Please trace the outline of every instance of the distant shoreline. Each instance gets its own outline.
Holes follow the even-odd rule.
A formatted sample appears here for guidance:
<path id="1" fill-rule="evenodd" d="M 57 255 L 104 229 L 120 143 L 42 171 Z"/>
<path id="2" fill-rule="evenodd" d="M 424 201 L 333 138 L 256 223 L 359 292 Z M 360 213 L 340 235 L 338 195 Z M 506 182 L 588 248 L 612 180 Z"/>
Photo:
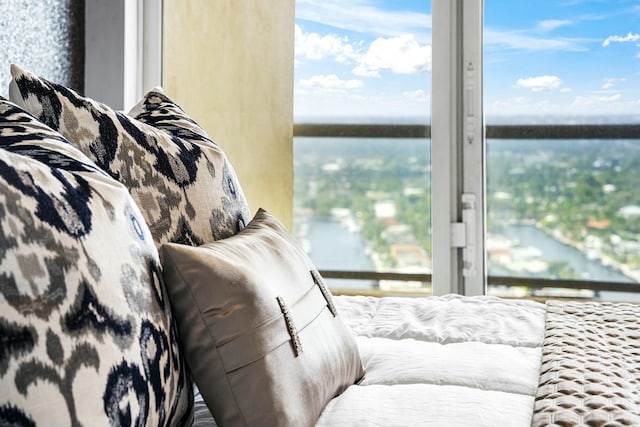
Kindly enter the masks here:
<path id="1" fill-rule="evenodd" d="M 603 266 L 615 269 L 619 273 L 625 276 L 635 283 L 640 283 L 640 273 L 630 269 L 628 265 L 620 263 L 611 257 L 602 254 L 593 260 L 600 262 Z M 552 238 L 563 244 L 574 248 L 586 256 L 588 255 L 581 245 L 577 242 L 572 241 L 564 236 L 562 234 L 559 230 L 555 232 L 544 227 L 538 223 L 534 223 L 535 226 Z"/>

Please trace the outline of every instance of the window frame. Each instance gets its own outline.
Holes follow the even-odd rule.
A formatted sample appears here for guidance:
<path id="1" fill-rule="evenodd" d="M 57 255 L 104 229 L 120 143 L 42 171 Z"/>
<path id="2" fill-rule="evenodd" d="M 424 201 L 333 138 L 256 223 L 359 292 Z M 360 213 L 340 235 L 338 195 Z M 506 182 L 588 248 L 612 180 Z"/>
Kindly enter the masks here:
<path id="1" fill-rule="evenodd" d="M 533 288 L 553 287 L 631 292 L 636 284 L 579 280 L 534 279 L 514 277 L 488 276 L 485 246 L 485 138 L 511 139 L 528 138 L 623 138 L 635 139 L 640 133 L 640 125 L 627 124 L 613 125 L 504 125 L 485 127 L 482 111 L 482 68 L 483 0 L 433 0 L 433 37 L 432 126 L 394 125 L 293 124 L 293 136 L 420 137 L 432 137 L 432 198 L 440 201 L 433 204 L 433 229 L 434 273 L 423 275 L 377 272 L 324 271 L 325 277 L 365 279 L 419 280 L 432 283 L 434 296 L 452 292 L 470 295 L 486 294 L 488 285 L 527 286 Z M 86 93 L 118 94 L 123 109 L 127 108 L 148 90 L 162 84 L 162 0 L 120 0 L 108 4 L 109 11 L 115 11 L 117 24 L 88 28 L 85 36 L 87 55 L 86 76 L 114 75 L 117 89 L 114 93 L 103 79 L 85 86 Z M 463 220 L 461 197 L 463 193 L 476 194 L 475 227 L 465 228 L 465 240 L 474 242 L 476 274 L 471 277 L 463 275 L 463 249 L 452 246 L 453 229 Z M 88 0 L 86 5 L 87 23 L 105 20 L 105 3 L 98 0 Z M 458 72 L 470 61 L 478 65 L 474 73 Z M 95 54 L 107 50 L 118 57 L 117 62 Z M 471 135 L 472 143 L 464 143 Z M 101 73 L 92 72 L 98 66 Z"/>
<path id="2" fill-rule="evenodd" d="M 640 134 L 640 124 L 551 125 L 485 125 L 486 139 L 637 139 Z M 380 137 L 387 138 L 431 138 L 431 125 L 374 125 L 315 123 L 296 123 L 294 127 L 294 137 L 347 137 L 370 138 Z M 590 280 L 533 278 L 514 276 L 495 276 L 487 275 L 487 286 L 526 287 L 533 289 L 553 288 L 640 293 L 640 287 L 635 283 Z M 320 270 L 321 274 L 326 278 L 360 280 L 394 280 L 401 281 L 432 282 L 432 274 L 414 274 L 368 271 Z M 334 292 L 344 294 L 363 293 L 363 289 L 335 289 Z M 384 295 L 384 291 L 366 290 L 367 295 Z M 409 291 L 405 293 L 394 290 L 394 294 L 413 295 L 420 295 L 420 293 Z"/>
<path id="3" fill-rule="evenodd" d="M 127 110 L 138 102 L 145 92 L 162 84 L 162 1 L 154 0 L 116 0 L 107 2 L 99 0 L 87 0 L 85 4 L 85 82 L 84 89 L 85 95 L 105 103 L 118 110 Z"/>
<path id="4" fill-rule="evenodd" d="M 503 125 L 485 126 L 483 116 L 482 64 L 483 0 L 433 0 L 433 39 L 432 126 L 392 125 L 294 124 L 294 136 L 377 137 L 432 137 L 432 199 L 438 202 L 433 204 L 432 221 L 433 275 L 411 275 L 384 272 L 322 271 L 327 278 L 379 280 L 389 279 L 398 280 L 432 282 L 434 295 L 453 293 L 472 295 L 487 294 L 488 285 L 513 286 L 524 286 L 534 289 L 548 288 L 581 289 L 626 292 L 640 292 L 639 286 L 632 283 L 585 280 L 567 280 L 498 276 L 488 276 L 485 245 L 486 233 L 486 138 L 499 139 L 639 139 L 640 125 L 629 124 L 531 125 Z M 462 250 L 450 241 L 463 220 L 461 197 L 464 193 L 476 195 L 475 226 L 470 229 L 463 224 L 464 241 L 471 239 L 474 243 L 476 265 L 481 266 L 473 278 L 465 277 Z M 470 62 L 481 65 L 474 72 L 467 72 L 462 65 Z M 464 143 L 471 135 L 472 143 Z"/>
<path id="5" fill-rule="evenodd" d="M 432 215 L 432 240 L 433 278 L 432 287 L 434 296 L 452 293 L 467 295 L 485 295 L 487 290 L 485 242 L 485 145 L 482 98 L 483 0 L 434 0 L 432 4 L 432 50 L 433 54 L 431 99 L 432 179 Z"/>

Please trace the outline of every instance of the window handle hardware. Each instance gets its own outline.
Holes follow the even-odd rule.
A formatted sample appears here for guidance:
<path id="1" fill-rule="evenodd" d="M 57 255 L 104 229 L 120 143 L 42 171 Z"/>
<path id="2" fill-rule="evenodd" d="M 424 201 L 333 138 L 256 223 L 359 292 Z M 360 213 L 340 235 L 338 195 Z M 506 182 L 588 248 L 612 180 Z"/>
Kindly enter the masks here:
<path id="1" fill-rule="evenodd" d="M 462 203 L 462 222 L 451 223 L 451 248 L 462 248 L 463 276 L 468 277 L 472 277 L 476 276 L 475 255 L 476 216 L 476 195 L 469 193 L 463 193 L 461 199 Z"/>

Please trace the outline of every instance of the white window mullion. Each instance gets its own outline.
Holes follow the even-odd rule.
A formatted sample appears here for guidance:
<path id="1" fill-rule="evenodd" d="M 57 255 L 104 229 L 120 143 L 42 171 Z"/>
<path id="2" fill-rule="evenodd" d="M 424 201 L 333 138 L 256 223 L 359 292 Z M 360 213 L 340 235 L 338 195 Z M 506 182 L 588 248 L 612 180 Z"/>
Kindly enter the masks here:
<path id="1" fill-rule="evenodd" d="M 486 214 L 485 195 L 485 154 L 483 96 L 483 64 L 482 60 L 483 32 L 483 0 L 463 0 L 462 27 L 463 31 L 462 44 L 462 107 L 462 139 L 461 143 L 462 159 L 462 167 L 459 173 L 462 177 L 462 219 L 466 226 L 466 239 L 465 246 L 462 250 L 463 286 L 464 295 L 481 295 L 486 294 L 485 212 Z"/>
<path id="2" fill-rule="evenodd" d="M 142 22 L 142 35 L 140 43 L 140 47 L 142 54 L 139 55 L 142 63 L 138 65 L 142 71 L 141 74 L 140 95 L 153 88 L 162 85 L 162 68 L 163 14 L 162 0 L 142 0 L 142 10 L 140 14 Z"/>
<path id="3" fill-rule="evenodd" d="M 162 2 L 158 0 L 87 0 L 85 6 L 85 95 L 105 103 L 116 109 L 126 110 L 135 104 L 146 91 L 161 84 L 162 50 Z"/>
<path id="4" fill-rule="evenodd" d="M 433 65 L 432 92 L 432 167 L 433 287 L 434 295 L 453 293 L 472 295 L 483 294 L 486 288 L 486 268 L 484 248 L 484 130 L 482 104 L 482 0 L 434 0 L 432 8 Z"/>
<path id="5" fill-rule="evenodd" d="M 459 1 L 449 0 L 432 0 L 432 105 L 431 109 L 432 169 L 432 287 L 434 295 L 462 292 L 462 283 L 459 270 L 459 251 L 451 246 L 451 241 L 453 230 L 452 224 L 458 220 L 458 207 L 457 142 L 459 129 L 457 121 L 457 80 L 456 71 L 459 67 L 458 51 L 459 37 L 457 33 L 458 27 Z"/>

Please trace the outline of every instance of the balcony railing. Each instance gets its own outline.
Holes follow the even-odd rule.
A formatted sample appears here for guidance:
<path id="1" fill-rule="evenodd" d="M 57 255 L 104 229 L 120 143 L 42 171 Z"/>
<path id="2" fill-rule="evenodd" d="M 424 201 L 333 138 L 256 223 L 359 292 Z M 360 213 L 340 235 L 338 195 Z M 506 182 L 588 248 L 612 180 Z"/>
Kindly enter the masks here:
<path id="1" fill-rule="evenodd" d="M 485 129 L 486 139 L 640 139 L 640 124 L 579 124 L 575 125 L 488 125 Z M 296 123 L 293 131 L 294 137 L 342 137 L 365 138 L 431 138 L 431 127 L 427 125 L 379 124 L 336 124 L 314 123 Z M 565 289 L 640 293 L 640 284 L 634 283 L 588 280 L 574 280 L 495 276 L 489 275 L 487 281 L 489 286 L 526 287 L 532 289 L 556 288 Z M 414 274 L 391 272 L 330 270 L 322 270 L 321 274 L 328 279 L 371 280 L 375 281 L 386 280 L 431 283 L 432 279 L 431 274 Z M 402 292 L 394 293 L 410 295 L 421 293 L 412 291 Z M 341 292 L 348 293 L 353 290 L 345 290 Z M 385 293 L 373 291 L 371 294 Z"/>
<path id="2" fill-rule="evenodd" d="M 640 124 L 626 124 L 584 125 L 487 125 L 485 134 L 487 139 L 636 139 L 640 138 Z M 328 124 L 300 123 L 294 125 L 294 137 L 346 137 L 369 138 L 430 138 L 432 129 L 429 125 L 367 124 Z"/>

